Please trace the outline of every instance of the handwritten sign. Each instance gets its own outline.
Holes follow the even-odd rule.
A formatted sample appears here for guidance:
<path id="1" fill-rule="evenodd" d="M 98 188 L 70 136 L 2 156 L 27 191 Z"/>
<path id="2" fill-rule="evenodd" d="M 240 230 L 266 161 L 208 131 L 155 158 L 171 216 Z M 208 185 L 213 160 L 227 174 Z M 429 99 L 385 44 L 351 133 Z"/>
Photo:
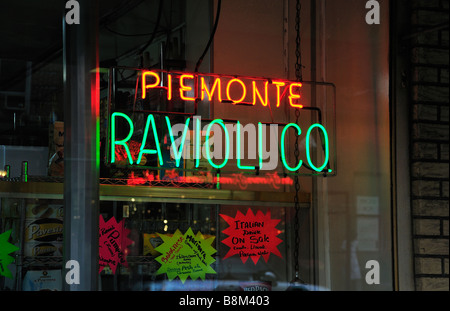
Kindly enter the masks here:
<path id="1" fill-rule="evenodd" d="M 162 265 L 156 274 L 161 274 L 166 273 L 170 281 L 174 279 L 178 276 L 183 284 L 189 276 L 194 280 L 200 278 L 205 281 L 206 273 L 215 274 L 215 270 L 210 265 L 216 261 L 212 256 L 216 251 L 211 245 L 215 238 L 214 236 L 206 238 L 199 232 L 195 235 L 190 227 L 184 235 L 178 230 L 172 235 L 158 234 L 164 242 L 155 249 L 162 254 L 155 259 Z"/>
<path id="2" fill-rule="evenodd" d="M 271 253 L 283 257 L 276 246 L 283 241 L 276 236 L 281 232 L 275 228 L 281 219 L 271 219 L 271 214 L 269 210 L 266 215 L 261 211 L 257 211 L 256 216 L 250 208 L 245 215 L 238 210 L 235 218 L 221 214 L 219 215 L 228 223 L 229 227 L 223 230 L 223 233 L 229 235 L 221 242 L 230 247 L 230 249 L 224 259 L 238 254 L 244 264 L 250 257 L 256 265 L 261 255 L 267 263 Z"/>
<path id="3" fill-rule="evenodd" d="M 2 275 L 9 278 L 13 278 L 11 271 L 9 270 L 8 265 L 12 263 L 14 260 L 14 258 L 8 254 L 18 250 L 19 248 L 12 244 L 8 242 L 9 238 L 10 238 L 11 230 L 8 230 L 0 235 L 0 275 Z"/>
<path id="4" fill-rule="evenodd" d="M 119 263 L 127 267 L 128 267 L 126 256 L 128 252 L 128 246 L 134 242 L 127 238 L 127 237 L 131 230 L 125 228 L 123 220 L 117 223 L 114 217 L 105 222 L 102 216 L 100 216 L 99 231 L 99 267 L 100 265 L 99 273 L 107 266 L 109 266 L 114 274 Z"/>

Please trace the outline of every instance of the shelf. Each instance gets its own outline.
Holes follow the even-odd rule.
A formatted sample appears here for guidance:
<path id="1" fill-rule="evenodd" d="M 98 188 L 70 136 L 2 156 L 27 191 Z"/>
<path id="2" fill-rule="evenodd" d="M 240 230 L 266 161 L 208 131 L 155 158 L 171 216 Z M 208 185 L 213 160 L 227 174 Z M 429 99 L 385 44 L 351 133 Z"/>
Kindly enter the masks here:
<path id="1" fill-rule="evenodd" d="M 23 266 L 61 266 L 63 261 L 63 256 L 25 256 L 22 263 Z M 126 259 L 128 264 L 142 264 L 153 265 L 158 263 L 153 256 L 127 256 Z"/>
<path id="2" fill-rule="evenodd" d="M 22 265 L 25 266 L 42 266 L 40 265 L 47 266 L 62 266 L 63 258 L 62 256 L 33 256 L 35 257 L 29 256 L 25 256 L 23 259 Z"/>
<path id="3" fill-rule="evenodd" d="M 115 184 L 108 180 L 109 184 L 105 184 L 106 180 L 102 179 L 99 190 L 100 201 L 129 201 L 133 199 L 138 202 L 177 202 L 181 203 L 185 202 L 209 204 L 235 204 L 258 205 L 273 205 L 274 203 L 278 206 L 293 206 L 295 192 L 256 191 L 217 189 L 186 187 L 168 187 L 156 186 Z M 31 177 L 28 182 L 0 180 L 0 197 L 5 198 L 27 198 L 50 199 L 63 199 L 64 189 L 64 185 L 61 179 L 51 180 L 34 181 Z M 310 205 L 311 197 L 309 193 L 300 192 L 299 199 L 302 208 L 308 208 Z"/>

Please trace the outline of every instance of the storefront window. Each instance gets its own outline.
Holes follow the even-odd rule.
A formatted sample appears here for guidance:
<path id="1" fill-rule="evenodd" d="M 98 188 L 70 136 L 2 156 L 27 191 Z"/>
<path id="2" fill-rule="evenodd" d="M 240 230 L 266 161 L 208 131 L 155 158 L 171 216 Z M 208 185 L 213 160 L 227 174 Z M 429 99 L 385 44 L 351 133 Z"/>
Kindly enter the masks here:
<path id="1" fill-rule="evenodd" d="M 323 245 L 320 249 L 329 249 L 329 253 L 323 255 L 330 273 L 326 272 L 326 264 L 323 272 L 329 279 L 321 279 L 333 289 L 352 290 L 366 290 L 375 289 L 366 279 L 373 267 L 370 261 L 375 260 L 379 265 L 380 276 L 378 290 L 392 290 L 392 260 L 390 172 L 389 95 L 388 41 L 389 31 L 387 2 L 381 4 L 381 18 L 385 21 L 374 27 L 358 27 L 360 20 L 366 13 L 363 7 L 350 9 L 342 3 L 335 2 L 324 5 L 322 13 L 324 42 L 323 50 L 325 61 L 323 71 L 327 80 L 335 81 L 339 106 L 337 110 L 337 132 L 339 167 L 339 176 L 318 182 L 323 201 L 319 205 L 319 223 L 323 220 Z M 342 75 L 345 70 L 348 74 Z"/>

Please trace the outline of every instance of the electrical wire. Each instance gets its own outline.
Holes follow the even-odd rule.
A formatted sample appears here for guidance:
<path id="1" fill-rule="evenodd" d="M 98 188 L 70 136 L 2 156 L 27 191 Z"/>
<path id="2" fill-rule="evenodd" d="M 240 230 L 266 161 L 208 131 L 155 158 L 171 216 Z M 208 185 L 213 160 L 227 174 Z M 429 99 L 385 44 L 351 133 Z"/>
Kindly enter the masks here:
<path id="1" fill-rule="evenodd" d="M 118 5 L 112 8 L 112 9 L 101 16 L 100 17 L 99 24 L 100 28 L 110 24 L 112 22 L 116 21 L 141 4 L 146 0 L 124 0 Z"/>
<path id="2" fill-rule="evenodd" d="M 166 40 L 163 52 L 163 57 L 166 58 L 167 58 L 168 51 L 170 48 L 170 42 L 172 30 L 172 14 L 169 15 L 169 19 L 168 21 L 166 20 L 167 25 L 168 25 L 166 33 Z M 171 0 L 170 3 L 170 8 L 169 12 L 172 12 L 173 4 L 173 0 Z"/>
<path id="3" fill-rule="evenodd" d="M 156 36 L 157 30 L 159 26 L 162 14 L 163 4 L 163 0 L 160 0 L 159 3 L 158 14 L 156 23 L 151 37 L 147 43 L 139 49 L 137 55 L 141 55 L 146 48 L 151 45 L 153 41 Z"/>
<path id="4" fill-rule="evenodd" d="M 162 14 L 163 4 L 163 0 L 159 0 L 159 6 L 158 11 L 157 20 L 155 24 L 153 32 L 151 34 L 151 38 L 143 45 L 139 48 L 135 47 L 123 53 L 115 58 L 116 61 L 120 61 L 118 60 L 121 59 L 132 56 L 133 55 L 138 56 L 142 56 L 143 51 L 153 42 L 158 32 L 158 30 Z"/>
<path id="5" fill-rule="evenodd" d="M 218 0 L 216 16 L 214 26 L 212 31 L 208 42 L 206 47 L 205 48 L 202 55 L 201 55 L 196 64 L 195 71 L 193 72 L 198 72 L 199 67 L 203 61 L 203 59 L 205 56 L 212 42 L 216 32 L 219 20 L 221 8 L 221 0 Z"/>
<path id="6" fill-rule="evenodd" d="M 108 27 L 110 26 L 104 25 L 105 29 L 112 33 L 116 35 L 127 37 L 131 37 L 146 36 L 153 35 L 153 31 L 152 33 L 148 33 L 132 34 L 121 33 L 121 32 L 114 30 L 110 28 Z M 159 34 L 167 32 L 167 30 L 161 30 L 157 32 Z"/>

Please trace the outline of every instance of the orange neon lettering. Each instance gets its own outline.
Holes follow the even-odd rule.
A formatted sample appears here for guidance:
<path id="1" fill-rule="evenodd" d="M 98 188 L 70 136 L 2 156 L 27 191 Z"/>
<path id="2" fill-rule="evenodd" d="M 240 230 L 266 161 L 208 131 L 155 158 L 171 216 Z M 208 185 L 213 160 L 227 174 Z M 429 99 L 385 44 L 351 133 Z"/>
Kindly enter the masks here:
<path id="1" fill-rule="evenodd" d="M 172 76 L 173 75 L 169 74 L 167 76 L 167 100 L 171 100 L 172 98 Z"/>
<path id="2" fill-rule="evenodd" d="M 208 97 L 209 101 L 211 101 L 216 88 L 217 86 L 218 99 L 221 103 L 222 100 L 221 95 L 221 82 L 220 78 L 216 78 L 211 88 L 211 91 L 208 90 L 204 77 L 201 77 L 201 100 L 204 100 L 205 96 L 204 90 L 205 91 Z"/>
<path id="3" fill-rule="evenodd" d="M 279 82 L 276 81 L 272 83 L 275 84 L 277 89 L 277 103 L 276 107 L 279 107 L 281 102 L 281 92 L 280 87 L 284 86 L 286 84 L 283 82 Z"/>
<path id="4" fill-rule="evenodd" d="M 294 103 L 294 100 L 299 99 L 301 98 L 300 94 L 294 94 L 293 92 L 293 88 L 296 87 L 302 87 L 302 84 L 300 83 L 292 83 L 289 87 L 289 101 L 291 106 L 297 108 L 303 108 L 303 105 Z"/>
<path id="5" fill-rule="evenodd" d="M 151 88 L 157 87 L 158 86 L 160 82 L 160 78 L 158 74 L 152 71 L 144 71 L 142 75 L 142 99 L 145 99 L 146 95 L 146 89 Z M 155 82 L 152 84 L 146 84 L 146 76 L 149 75 L 155 77 Z"/>
<path id="6" fill-rule="evenodd" d="M 180 76 L 180 95 L 181 99 L 188 101 L 195 101 L 195 98 L 186 96 L 184 94 L 185 91 L 191 91 L 192 89 L 193 88 L 185 85 L 184 84 L 184 79 L 192 79 L 195 77 L 192 75 L 188 75 L 184 74 Z"/>
<path id="7" fill-rule="evenodd" d="M 264 87 L 265 99 L 263 100 L 262 96 L 258 90 L 256 86 L 256 81 L 252 81 L 253 89 L 253 100 L 252 105 L 255 105 L 256 103 L 256 97 L 258 97 L 261 102 L 263 106 L 267 106 L 269 102 L 268 99 L 268 81 L 266 81 Z"/>
<path id="8" fill-rule="evenodd" d="M 242 102 L 246 96 L 246 88 L 244 83 L 240 80 L 236 78 L 231 80 L 230 80 L 227 85 L 226 93 L 227 95 L 227 99 L 232 101 L 234 104 Z M 242 97 L 237 100 L 233 100 L 230 95 L 230 90 L 232 83 L 237 82 L 238 82 L 242 87 Z"/>

